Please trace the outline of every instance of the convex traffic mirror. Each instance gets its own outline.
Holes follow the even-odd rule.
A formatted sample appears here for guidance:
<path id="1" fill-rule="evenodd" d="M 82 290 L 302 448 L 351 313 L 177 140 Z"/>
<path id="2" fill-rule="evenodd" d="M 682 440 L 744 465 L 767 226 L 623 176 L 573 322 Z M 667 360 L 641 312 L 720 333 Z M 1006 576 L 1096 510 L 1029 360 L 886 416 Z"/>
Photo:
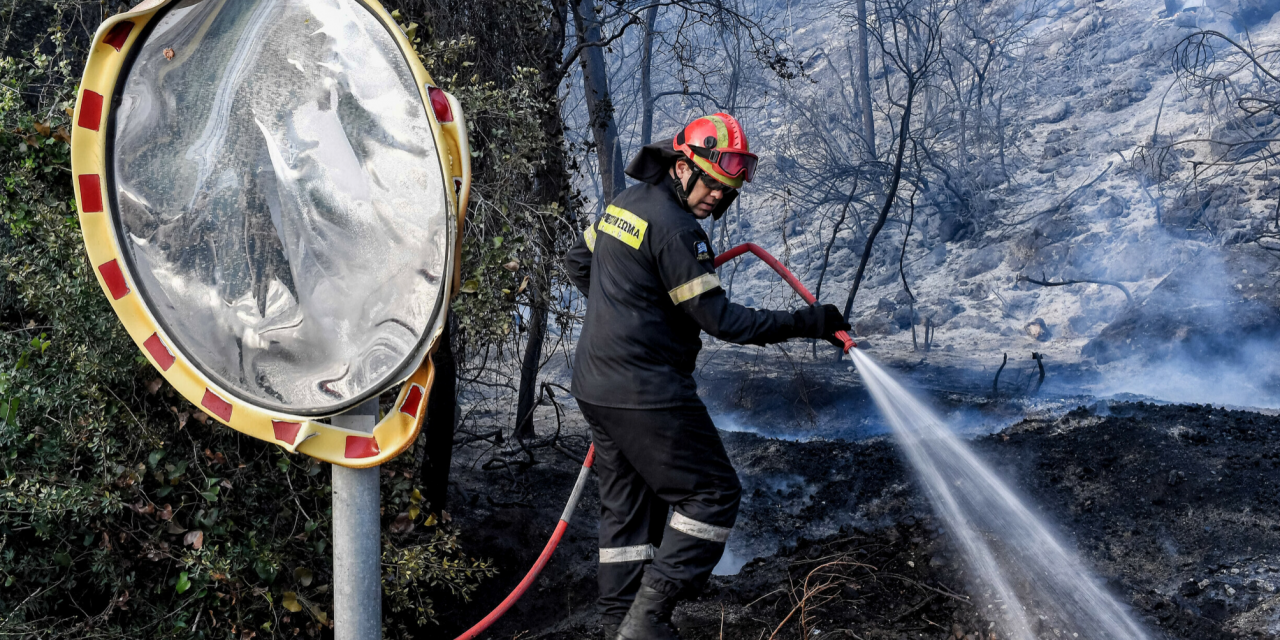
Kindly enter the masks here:
<path id="1" fill-rule="evenodd" d="M 363 0 L 153 0 L 102 24 L 88 62 L 75 115 L 71 158 L 88 254 L 112 306 L 138 345 L 177 390 L 216 419 L 240 431 L 334 463 L 352 467 L 378 464 L 408 446 L 418 431 L 431 379 L 430 359 L 455 284 L 459 231 L 470 175 L 465 130 L 458 102 L 435 87 L 394 20 L 375 2 Z M 396 405 L 371 433 L 351 432 L 319 422 L 403 383 Z"/>

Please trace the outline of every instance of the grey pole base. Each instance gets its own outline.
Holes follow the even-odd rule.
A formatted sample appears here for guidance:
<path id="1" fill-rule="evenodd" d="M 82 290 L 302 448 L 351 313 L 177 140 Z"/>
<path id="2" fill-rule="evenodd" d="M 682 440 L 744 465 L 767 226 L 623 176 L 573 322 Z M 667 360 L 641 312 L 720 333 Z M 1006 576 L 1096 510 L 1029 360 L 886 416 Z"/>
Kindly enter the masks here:
<path id="1" fill-rule="evenodd" d="M 380 509 L 379 468 L 353 469 L 332 465 L 332 490 L 334 593 L 334 626 L 335 640 L 382 640 Z M 371 433 L 377 421 L 378 404 L 376 396 L 345 414 L 331 418 L 334 426 Z"/>

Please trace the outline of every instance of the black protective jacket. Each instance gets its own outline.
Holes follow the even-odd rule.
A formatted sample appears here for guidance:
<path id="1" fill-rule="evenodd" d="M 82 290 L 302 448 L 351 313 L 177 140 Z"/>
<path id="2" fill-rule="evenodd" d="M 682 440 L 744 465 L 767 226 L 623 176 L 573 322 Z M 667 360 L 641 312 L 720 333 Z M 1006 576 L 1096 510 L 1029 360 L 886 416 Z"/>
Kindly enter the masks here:
<path id="1" fill-rule="evenodd" d="M 643 182 L 624 190 L 566 254 L 566 266 L 573 282 L 588 298 L 586 318 L 577 347 L 571 389 L 577 399 L 604 407 L 635 409 L 663 408 L 700 403 L 692 374 L 701 345 L 700 331 L 725 341 L 742 344 L 769 344 L 800 336 L 797 320 L 791 312 L 750 309 L 730 302 L 715 272 L 710 241 L 696 218 L 677 201 L 673 180 L 665 175 L 651 177 L 657 184 Z"/>

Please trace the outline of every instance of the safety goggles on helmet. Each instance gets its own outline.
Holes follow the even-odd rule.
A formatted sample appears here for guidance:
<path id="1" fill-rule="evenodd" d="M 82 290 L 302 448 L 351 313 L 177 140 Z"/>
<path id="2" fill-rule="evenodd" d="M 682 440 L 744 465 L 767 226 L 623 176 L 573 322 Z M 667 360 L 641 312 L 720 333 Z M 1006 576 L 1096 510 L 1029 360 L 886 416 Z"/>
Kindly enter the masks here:
<path id="1" fill-rule="evenodd" d="M 752 181 L 758 162 L 758 156 L 749 152 L 712 149 L 689 144 L 689 149 L 696 155 L 710 162 L 728 177 L 735 178 L 741 177 L 748 182 Z"/>

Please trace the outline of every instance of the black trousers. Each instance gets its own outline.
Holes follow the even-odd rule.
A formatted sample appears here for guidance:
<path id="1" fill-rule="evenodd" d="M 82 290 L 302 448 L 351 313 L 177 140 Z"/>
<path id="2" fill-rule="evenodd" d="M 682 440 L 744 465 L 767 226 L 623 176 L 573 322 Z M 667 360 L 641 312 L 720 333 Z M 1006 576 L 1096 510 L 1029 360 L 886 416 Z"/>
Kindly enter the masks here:
<path id="1" fill-rule="evenodd" d="M 616 623 L 625 615 L 641 584 L 676 597 L 691 597 L 703 588 L 724 552 L 725 542 L 738 514 L 741 486 L 707 410 L 703 405 L 644 410 L 609 408 L 578 401 L 579 406 L 591 429 L 596 451 L 595 467 L 599 482 L 601 509 L 599 527 L 600 562 L 598 572 L 599 606 L 604 623 Z M 675 511 L 668 522 L 668 507 Z"/>

